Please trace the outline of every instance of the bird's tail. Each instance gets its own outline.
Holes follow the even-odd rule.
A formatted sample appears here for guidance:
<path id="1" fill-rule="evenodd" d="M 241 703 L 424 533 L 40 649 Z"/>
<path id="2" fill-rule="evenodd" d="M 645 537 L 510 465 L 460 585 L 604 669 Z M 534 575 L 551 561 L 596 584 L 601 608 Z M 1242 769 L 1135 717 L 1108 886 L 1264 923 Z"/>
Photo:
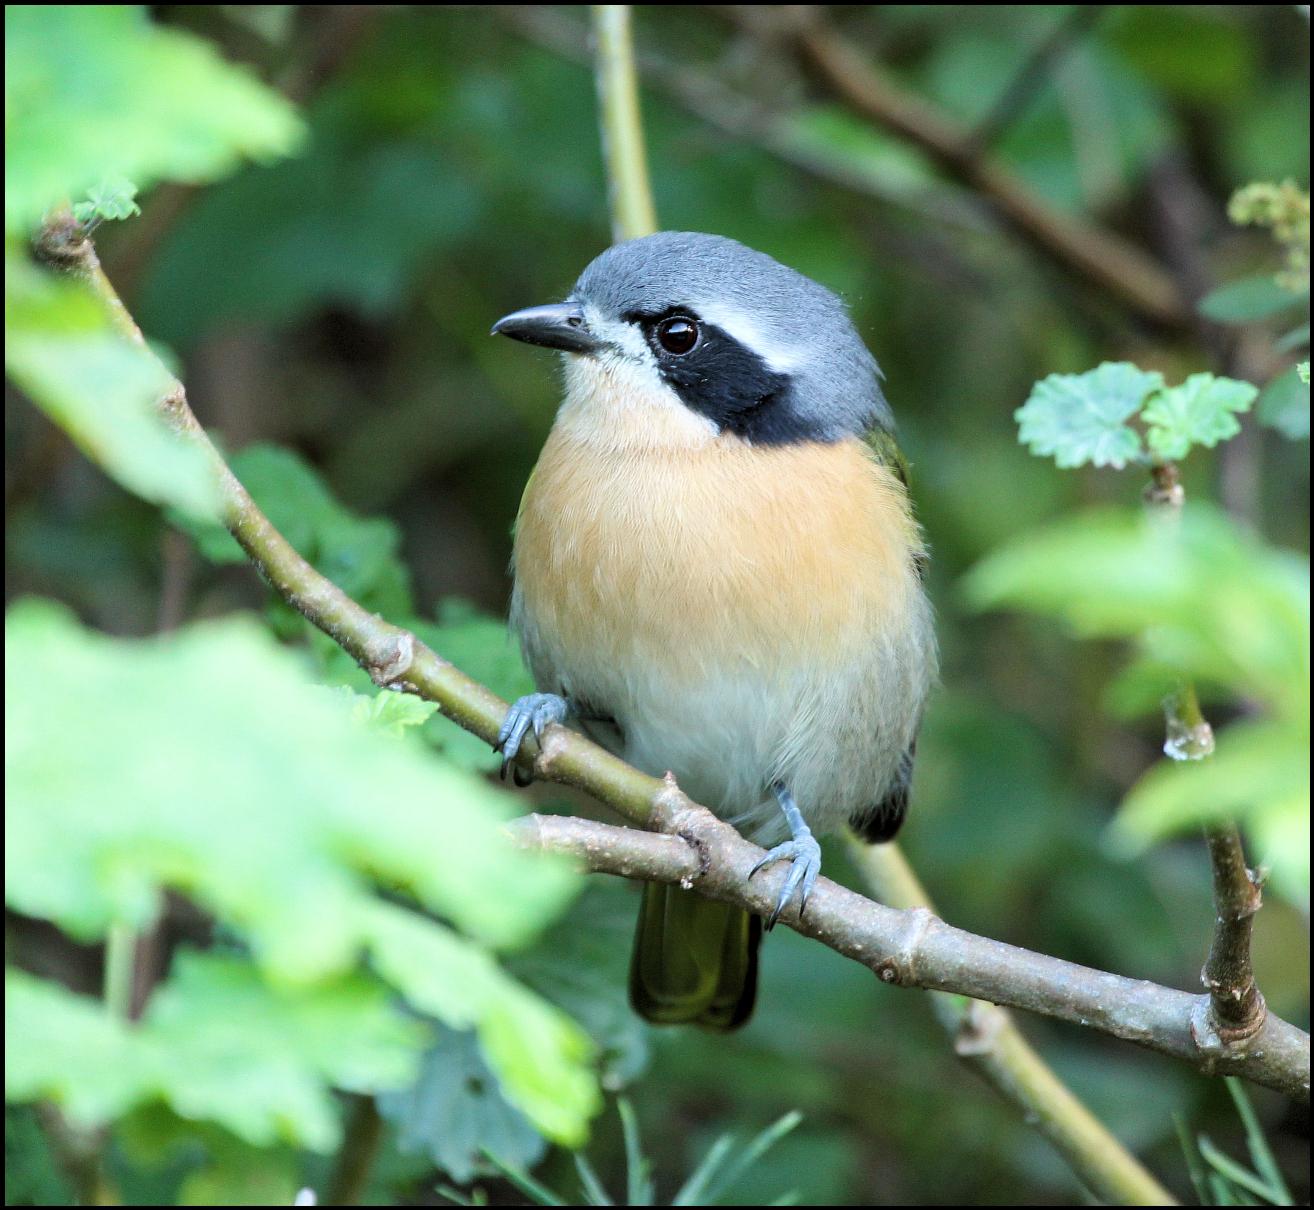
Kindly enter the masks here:
<path id="1" fill-rule="evenodd" d="M 630 972 L 630 996 L 635 1012 L 654 1024 L 695 1024 L 722 1032 L 740 1027 L 749 1017 L 755 1002 L 762 919 L 744 910 L 712 901 L 675 886 L 647 883 L 644 888 Z"/>

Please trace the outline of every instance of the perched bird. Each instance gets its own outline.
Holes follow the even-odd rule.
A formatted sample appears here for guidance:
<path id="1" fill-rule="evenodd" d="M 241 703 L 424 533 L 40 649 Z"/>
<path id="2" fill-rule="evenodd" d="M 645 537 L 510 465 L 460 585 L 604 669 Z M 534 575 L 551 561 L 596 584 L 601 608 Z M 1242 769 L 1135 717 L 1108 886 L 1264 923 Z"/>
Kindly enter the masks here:
<path id="1" fill-rule="evenodd" d="M 733 240 L 706 234 L 665 232 L 612 246 L 586 267 L 566 301 L 522 310 L 499 320 L 492 332 L 564 352 L 565 397 L 522 501 L 515 530 L 512 623 L 540 692 L 518 700 L 508 714 L 497 747 L 512 762 L 527 731 L 567 722 L 648 774 L 673 772 L 683 790 L 761 844 L 785 838 L 758 863 L 793 862 L 767 929 L 797 892 L 802 911 L 821 864 L 816 836 L 850 823 L 869 842 L 891 839 L 906 814 L 917 729 L 937 665 L 932 615 L 922 584 L 924 550 L 878 369 L 836 295 L 805 276 Z M 754 1004 L 761 919 L 678 888 L 647 884 L 629 980 L 633 1005 L 649 1021 L 731 1029 L 745 1022 Z"/>

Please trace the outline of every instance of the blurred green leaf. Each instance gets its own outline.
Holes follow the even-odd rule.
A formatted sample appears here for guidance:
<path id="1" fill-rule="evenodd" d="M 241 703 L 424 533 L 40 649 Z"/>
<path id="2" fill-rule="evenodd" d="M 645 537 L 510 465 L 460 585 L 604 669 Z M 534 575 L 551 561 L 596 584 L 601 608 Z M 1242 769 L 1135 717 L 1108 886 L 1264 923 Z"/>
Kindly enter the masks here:
<path id="1" fill-rule="evenodd" d="M 448 931 L 385 904 L 375 904 L 369 913 L 368 944 L 374 965 L 402 990 L 411 1004 L 454 1028 L 478 1027 L 483 1055 L 501 1082 L 505 1096 L 551 1138 L 572 1146 L 584 1142 L 589 1118 L 601 1107 L 596 1080 L 588 1065 L 594 1056 L 586 1035 L 562 1013 L 516 983 L 491 958 Z"/>
<path id="2" fill-rule="evenodd" d="M 1218 731 L 1214 756 L 1202 761 L 1162 763 L 1153 767 L 1129 792 L 1117 821 L 1117 832 L 1133 852 L 1152 842 L 1199 825 L 1231 820 L 1241 822 L 1250 834 L 1255 862 L 1270 869 L 1270 886 L 1293 902 L 1308 905 L 1310 873 L 1310 777 L 1308 728 L 1282 721 L 1233 724 Z"/>
<path id="3" fill-rule="evenodd" d="M 1251 384 L 1227 378 L 1217 378 L 1208 372 L 1189 375 L 1182 385 L 1157 391 L 1141 414 L 1148 427 L 1147 441 L 1152 452 L 1160 458 L 1168 460 L 1182 459 L 1196 445 L 1209 448 L 1241 431 L 1235 414 L 1247 412 L 1258 394 L 1258 389 Z"/>
<path id="4" fill-rule="evenodd" d="M 505 1091 L 549 1137 L 578 1143 L 597 1104 L 588 1039 L 569 1020 L 508 977 L 485 952 L 440 925 L 373 895 L 370 881 L 379 877 L 488 942 L 522 943 L 559 907 L 575 881 L 563 867 L 515 849 L 501 832 L 508 799 L 485 783 L 443 766 L 416 744 L 389 738 L 352 721 L 352 705 L 305 683 L 293 657 L 244 619 L 195 628 L 149 643 L 110 640 L 82 630 L 61 611 L 30 601 L 11 610 L 6 627 L 6 693 L 17 705 L 6 714 L 6 902 L 87 939 L 102 935 L 113 920 L 148 926 L 166 886 L 183 891 L 251 939 L 257 966 L 275 998 L 305 995 L 303 1018 L 279 1027 L 312 1042 L 316 987 L 349 977 L 364 949 L 376 970 L 415 1007 L 456 1026 L 474 1026 Z M 150 1021 L 181 1048 L 190 1030 L 203 1046 L 273 1009 L 222 1005 L 227 985 L 212 978 L 191 1006 L 185 988 L 153 997 Z M 252 1122 L 239 1123 L 242 1104 L 273 1103 L 252 1090 L 226 1092 L 218 1061 L 211 1081 L 196 1059 L 189 1067 L 192 1083 L 167 1093 L 179 1113 L 211 1117 L 253 1142 L 260 1132 Z M 83 1116 L 113 1116 L 146 1094 L 113 1071 L 136 1071 L 130 1057 L 104 1063 L 111 1086 L 98 1092 L 75 1080 L 62 1092 L 94 1099 Z M 82 1030 L 100 1057 L 131 1047 L 106 1017 Z M 371 1087 L 367 1069 L 354 1076 L 345 1050 L 331 1077 L 344 1087 Z M 329 1126 L 312 1116 L 303 1088 L 301 1134 L 326 1145 Z M 250 1079 L 266 1078 L 278 1047 L 260 1053 L 253 1039 Z M 226 977 L 244 979 L 231 995 L 248 994 L 252 977 L 223 968 Z M 213 1022 L 194 1019 L 204 1005 L 215 1009 Z M 219 967 L 189 967 L 214 976 Z"/>
<path id="5" fill-rule="evenodd" d="M 510 797 L 434 761 L 414 744 L 397 744 L 352 724 L 348 708 L 306 683 L 295 658 L 245 618 L 201 626 L 152 642 L 115 641 L 87 632 L 51 606 L 29 603 L 10 611 L 6 631 L 8 693 L 15 707 L 6 714 L 9 902 L 86 937 L 100 936 L 113 919 L 144 925 L 154 916 L 160 885 L 175 885 L 250 932 L 258 955 L 282 979 L 311 978 L 350 963 L 360 930 L 359 905 L 367 902 L 365 875 L 386 876 L 482 939 L 515 944 L 532 934 L 575 885 L 565 869 L 514 849 L 498 827 L 512 813 Z M 58 743 L 49 721 L 60 719 Z"/>
<path id="6" fill-rule="evenodd" d="M 438 711 L 437 704 L 414 695 L 381 689 L 373 695 L 358 694 L 342 689 L 352 704 L 352 719 L 361 724 L 398 736 L 405 733 L 408 729 L 421 726 Z"/>
<path id="7" fill-rule="evenodd" d="M 1014 541 L 979 564 L 963 582 L 968 601 L 979 609 L 1008 605 L 1064 618 L 1082 635 L 1135 638 L 1146 655 L 1181 674 L 1258 699 L 1287 718 L 1308 720 L 1309 600 L 1308 561 L 1267 546 L 1225 516 L 1202 504 L 1187 504 L 1180 528 L 1148 513 L 1085 513 Z"/>
<path id="8" fill-rule="evenodd" d="M 1145 841 L 1209 820 L 1239 818 L 1251 832 L 1257 852 L 1274 866 L 1274 886 L 1297 903 L 1307 900 L 1309 868 L 1309 564 L 1263 545 L 1222 515 L 1196 504 L 1186 508 L 1180 527 L 1155 514 L 1080 516 L 1011 544 L 979 565 L 966 580 L 967 596 L 978 608 L 1006 604 L 1063 617 L 1084 635 L 1134 638 L 1143 656 L 1140 675 L 1152 685 L 1165 669 L 1264 705 L 1271 718 L 1222 729 L 1215 755 L 1207 761 L 1156 765 L 1130 793 L 1119 821 L 1122 835 Z"/>
<path id="9" fill-rule="evenodd" d="M 182 1117 L 215 1121 L 254 1146 L 266 1146 L 282 1138 L 321 1152 L 334 1147 L 340 1131 L 328 1085 L 367 1090 L 399 1086 L 410 1078 L 426 1031 L 392 1007 L 385 986 L 359 976 L 346 976 L 330 983 L 298 988 L 271 988 L 248 962 L 215 954 L 180 954 L 170 979 L 157 991 L 141 1024 L 132 1028 L 109 1016 L 102 1006 L 20 971 L 6 970 L 6 1095 L 16 1100 L 51 1099 L 79 1126 L 94 1127 L 112 1120 L 138 1104 L 160 1098 Z"/>
<path id="10" fill-rule="evenodd" d="M 204 451 L 182 440 L 165 426 L 156 409 L 175 381 L 150 351 L 121 337 L 103 306 L 83 283 L 55 277 L 19 255 L 6 255 L 5 371 L 23 391 L 99 465 L 125 487 L 149 500 L 171 505 L 192 518 L 211 518 L 217 514 L 218 488 Z"/>
<path id="11" fill-rule="evenodd" d="M 506 1100 L 471 1031 L 440 1028 L 423 1061 L 419 1077 L 409 1090 L 380 1097 L 379 1110 L 398 1130 L 398 1145 L 406 1152 L 423 1152 L 442 1171 L 464 1184 L 488 1168 L 483 1154 L 486 1149 L 518 1168 L 532 1168 L 546 1152 L 547 1144 L 522 1113 Z"/>
<path id="12" fill-rule="evenodd" d="M 1282 286 L 1271 273 L 1251 277 L 1228 283 L 1209 292 L 1200 302 L 1198 308 L 1202 315 L 1217 322 L 1236 324 L 1250 323 L 1288 310 L 1308 299 Z"/>
<path id="13" fill-rule="evenodd" d="M 1257 406 L 1257 414 L 1262 423 L 1279 431 L 1290 440 L 1308 439 L 1310 432 L 1310 388 L 1307 375 L 1302 379 L 1299 366 L 1293 366 L 1270 381 L 1260 394 Z"/>
<path id="14" fill-rule="evenodd" d="M 1053 374 L 1037 383 L 1026 403 L 1014 413 L 1020 427 L 1019 439 L 1037 455 L 1054 456 L 1059 467 L 1069 468 L 1087 465 L 1120 467 L 1142 456 L 1140 436 L 1125 423 L 1137 413 L 1147 396 L 1164 386 L 1161 374 L 1142 371 L 1128 363 L 1105 363 L 1084 374 Z"/>
<path id="15" fill-rule="evenodd" d="M 74 202 L 73 215 L 79 223 L 90 225 L 100 221 L 123 220 L 140 214 L 140 208 L 136 202 L 137 186 L 121 176 L 113 176 L 101 181 L 90 190 L 85 200 Z"/>
<path id="16" fill-rule="evenodd" d="M 290 103 L 242 69 L 225 62 L 209 45 L 183 32 L 154 26 L 143 7 L 107 5 L 9 5 L 5 11 L 6 118 L 5 212 L 7 233 L 31 231 L 50 208 L 84 194 L 106 178 L 127 178 L 144 190 L 162 179 L 205 182 L 231 171 L 245 157 L 264 158 L 286 154 L 296 146 L 302 128 Z"/>

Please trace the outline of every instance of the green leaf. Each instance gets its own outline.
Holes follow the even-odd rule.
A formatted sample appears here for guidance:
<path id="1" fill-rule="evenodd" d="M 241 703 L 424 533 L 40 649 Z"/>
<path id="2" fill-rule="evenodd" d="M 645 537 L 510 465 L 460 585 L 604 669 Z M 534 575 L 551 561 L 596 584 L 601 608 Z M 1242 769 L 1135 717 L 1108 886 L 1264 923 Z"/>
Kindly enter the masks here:
<path id="1" fill-rule="evenodd" d="M 1147 439 L 1151 451 L 1163 460 L 1181 460 L 1196 444 L 1209 448 L 1241 431 L 1235 414 L 1247 412 L 1258 394 L 1258 389 L 1251 384 L 1206 373 L 1190 375 L 1182 385 L 1162 390 L 1153 397 L 1141 415 L 1148 426 Z"/>
<path id="2" fill-rule="evenodd" d="M 1307 372 L 1302 379 L 1299 366 L 1294 366 L 1270 381 L 1260 394 L 1257 406 L 1257 415 L 1262 423 L 1281 432 L 1291 440 L 1308 439 L 1310 432 L 1310 389 Z"/>
<path id="3" fill-rule="evenodd" d="M 1189 504 L 1177 526 L 1150 514 L 1081 516 L 1011 544 L 975 568 L 965 583 L 969 599 L 978 606 L 1008 604 L 1064 618 L 1082 635 L 1134 639 L 1140 652 L 1134 678 L 1124 677 L 1118 692 L 1125 702 L 1146 705 L 1147 689 L 1164 686 L 1164 671 L 1169 670 L 1266 710 L 1264 721 L 1232 725 L 1219 732 L 1215 755 L 1204 761 L 1155 765 L 1129 794 L 1117 826 L 1124 843 L 1140 845 L 1206 821 L 1235 818 L 1244 824 L 1258 858 L 1273 865 L 1273 887 L 1296 903 L 1308 902 L 1309 756 L 1309 563 L 1268 548 L 1223 515 Z"/>
<path id="4" fill-rule="evenodd" d="M 141 1023 L 130 1029 L 100 1005 L 23 972 L 6 970 L 6 1096 L 15 1100 L 51 1099 L 78 1125 L 93 1128 L 119 1117 L 137 1105 L 160 1099 L 181 1117 L 214 1121 L 255 1147 L 285 1140 L 323 1152 L 336 1145 L 340 1131 L 330 1085 L 373 1091 L 402 1086 L 411 1078 L 427 1031 L 397 1010 L 385 986 L 360 976 L 348 976 L 323 986 L 273 989 L 263 981 L 251 964 L 236 958 L 184 952 L 177 957 L 170 979 L 157 990 Z"/>
<path id="5" fill-rule="evenodd" d="M 1234 724 L 1219 731 L 1214 756 L 1198 762 L 1166 762 L 1153 766 L 1128 794 L 1117 820 L 1118 837 L 1135 852 L 1152 841 L 1206 824 L 1230 820 L 1241 821 L 1252 834 L 1255 861 L 1270 868 L 1273 887 L 1296 902 L 1307 902 L 1310 873 L 1309 816 L 1309 729 L 1281 722 L 1266 721 Z"/>
<path id="6" fill-rule="evenodd" d="M 379 1110 L 398 1131 L 398 1145 L 404 1152 L 426 1154 L 438 1168 L 463 1185 L 488 1168 L 483 1155 L 485 1148 L 516 1168 L 531 1168 L 544 1156 L 548 1145 L 522 1112 L 505 1099 L 472 1031 L 439 1028 L 433 1045 L 425 1055 L 417 1082 L 406 1092 L 389 1093 L 379 1099 Z"/>
<path id="7" fill-rule="evenodd" d="M 30 601 L 11 609 L 6 628 L 6 896 L 12 906 L 92 940 L 118 920 L 144 928 L 156 914 L 163 887 L 184 892 L 251 944 L 254 965 L 183 964 L 152 1000 L 147 1031 L 122 1037 L 103 1013 L 81 1031 L 89 1054 L 70 1051 L 78 1068 L 95 1069 L 97 1082 L 69 1076 L 55 1045 L 43 1047 L 67 1078 L 60 1095 L 93 1098 L 82 1116 L 109 1119 L 148 1095 L 163 1095 L 180 1115 L 214 1119 L 256 1145 L 273 1138 L 276 1123 L 293 1119 L 306 1146 L 327 1146 L 336 1128 L 323 1111 L 320 1084 L 284 1070 L 297 1060 L 334 1086 L 364 1091 L 407 1083 L 385 1039 L 371 1050 L 368 1022 L 380 1019 L 392 987 L 414 1008 L 458 1028 L 474 1026 L 505 1095 L 548 1137 L 573 1144 L 582 1141 L 599 1098 L 589 1039 L 573 1022 L 512 979 L 477 943 L 374 893 L 376 880 L 451 920 L 485 943 L 519 945 L 551 918 L 578 881 L 564 866 L 516 849 L 502 831 L 510 796 L 445 765 L 418 743 L 385 735 L 352 719 L 361 704 L 305 682 L 298 659 L 247 619 L 232 619 L 147 642 L 112 640 L 83 630 L 61 610 Z M 127 1078 L 143 1064 L 132 1050 L 142 1036 L 155 1039 L 189 1075 L 185 1086 Z M 393 694 L 367 711 L 394 729 L 420 721 L 394 718 Z M 363 952 L 382 981 L 353 974 Z M 231 1072 L 235 1053 L 248 1059 L 240 1081 Z M 350 1033 L 356 1049 L 333 1040 Z"/>
<path id="8" fill-rule="evenodd" d="M 1265 546 L 1227 517 L 1203 505 L 1188 503 L 1179 528 L 1145 512 L 1094 512 L 1081 515 L 1018 539 L 980 563 L 964 580 L 965 596 L 976 609 L 1008 605 L 1065 619 L 1081 636 L 1135 638 L 1144 654 L 1161 667 L 1260 701 L 1276 714 L 1297 721 L 1308 721 L 1309 606 L 1308 561 Z"/>
<path id="9" fill-rule="evenodd" d="M 621 879 L 591 880 L 556 926 L 527 949 L 508 958 L 508 968 L 518 979 L 561 1008 L 588 1032 L 600 1055 L 603 1085 L 611 1091 L 626 1087 L 648 1066 L 650 1028 L 632 1011 L 627 997 L 628 969 L 636 901 L 633 887 Z"/>
<path id="10" fill-rule="evenodd" d="M 1271 273 L 1243 279 L 1223 285 L 1209 292 L 1199 303 L 1198 310 L 1206 318 L 1227 324 L 1245 324 L 1275 315 L 1292 308 L 1302 302 L 1302 297 L 1281 285 Z"/>
<path id="11" fill-rule="evenodd" d="M 399 736 L 403 735 L 409 729 L 421 726 L 438 711 L 437 704 L 414 695 L 381 689 L 373 695 L 357 694 L 343 687 L 342 691 L 351 703 L 352 718 L 359 724 Z"/>
<path id="12" fill-rule="evenodd" d="M 70 435 L 89 457 L 129 490 L 152 501 L 171 505 L 194 518 L 214 518 L 218 507 L 218 486 L 205 452 L 168 430 L 157 411 L 159 403 L 176 383 L 150 351 L 125 339 L 116 331 L 106 310 L 83 283 L 58 278 L 17 256 L 6 257 L 6 372 L 38 407 Z"/>
<path id="13" fill-rule="evenodd" d="M 420 745 L 401 744 L 353 724 L 347 706 L 306 681 L 298 659 L 247 618 L 197 626 L 151 642 L 116 641 L 85 631 L 52 606 L 27 603 L 10 611 L 6 626 L 7 860 L 9 902 L 86 938 L 101 936 L 113 919 L 144 926 L 154 914 L 161 885 L 182 888 L 223 918 L 249 931 L 258 957 L 280 978 L 312 978 L 350 963 L 363 929 L 368 877 L 384 877 L 483 940 L 515 945 L 533 934 L 578 884 L 565 868 L 514 848 L 499 826 L 512 812 L 511 797 L 430 757 Z"/>
<path id="14" fill-rule="evenodd" d="M 108 220 L 122 220 L 140 214 L 140 208 L 136 202 L 137 187 L 124 177 L 114 176 L 101 181 L 89 191 L 87 198 L 74 204 L 72 213 L 79 223 L 89 225 Z"/>
<path id="15" fill-rule="evenodd" d="M 80 197 L 108 178 L 128 178 L 144 190 L 165 178 L 197 183 L 225 175 L 247 157 L 262 159 L 289 153 L 298 143 L 302 128 L 290 103 L 243 69 L 225 62 L 211 46 L 188 34 L 154 25 L 142 7 L 100 5 L 67 6 L 13 5 L 6 7 L 6 124 L 5 209 L 7 233 L 29 233 L 49 210 L 67 199 Z"/>
<path id="16" fill-rule="evenodd" d="M 1019 439 L 1036 455 L 1054 456 L 1058 466 L 1068 468 L 1086 465 L 1121 467 L 1140 458 L 1142 451 L 1140 436 L 1125 423 L 1138 412 L 1146 397 L 1163 386 L 1163 378 L 1156 372 L 1145 372 L 1128 363 L 1104 363 L 1096 369 L 1080 375 L 1050 375 L 1036 385 L 1026 403 L 1014 413 L 1020 427 Z"/>
<path id="17" fill-rule="evenodd" d="M 300 554 L 347 593 L 371 610 L 397 619 L 412 612 L 409 575 L 400 558 L 400 531 L 393 522 L 380 518 L 361 518 L 336 500 L 319 474 L 294 452 L 272 444 L 258 442 L 229 458 L 231 469 L 267 517 Z M 220 564 L 245 562 L 246 557 L 230 534 L 219 523 L 189 524 L 180 519 L 207 558 Z"/>

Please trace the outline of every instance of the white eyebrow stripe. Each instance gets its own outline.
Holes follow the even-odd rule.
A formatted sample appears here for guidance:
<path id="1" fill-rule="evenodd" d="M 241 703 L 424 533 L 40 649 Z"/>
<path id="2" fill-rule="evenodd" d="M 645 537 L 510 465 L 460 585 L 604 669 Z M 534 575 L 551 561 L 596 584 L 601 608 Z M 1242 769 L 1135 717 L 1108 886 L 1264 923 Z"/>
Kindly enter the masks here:
<path id="1" fill-rule="evenodd" d="M 735 307 L 712 303 L 698 307 L 698 313 L 703 319 L 720 328 L 735 340 L 760 356 L 770 369 L 779 373 L 792 373 L 803 364 L 804 358 L 797 351 L 782 349 L 771 340 L 757 322 L 753 316 Z"/>

